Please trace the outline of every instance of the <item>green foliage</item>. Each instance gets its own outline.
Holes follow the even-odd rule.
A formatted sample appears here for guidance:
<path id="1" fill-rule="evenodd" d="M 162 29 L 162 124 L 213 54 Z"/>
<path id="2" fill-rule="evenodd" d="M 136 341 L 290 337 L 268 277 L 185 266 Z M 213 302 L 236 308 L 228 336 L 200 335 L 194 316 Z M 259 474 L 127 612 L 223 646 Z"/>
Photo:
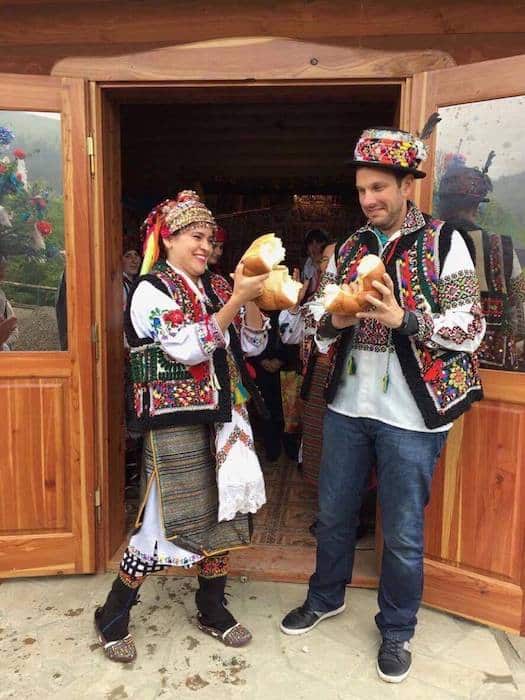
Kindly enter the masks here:
<path id="1" fill-rule="evenodd" d="M 514 212 L 504 207 L 497 201 L 489 201 L 478 217 L 479 224 L 488 231 L 511 236 L 516 248 L 525 248 L 525 222 L 518 219 Z"/>
<path id="2" fill-rule="evenodd" d="M 29 257 L 25 255 L 14 255 L 9 257 L 6 273 L 6 280 L 13 281 L 20 283 L 55 288 L 52 290 L 36 289 L 6 285 L 6 291 L 9 298 L 15 302 L 34 305 L 54 305 L 56 294 L 54 290 L 58 289 L 65 264 L 65 257 L 60 251 L 64 250 L 64 210 L 62 197 L 56 197 L 49 200 L 45 219 L 52 224 L 53 230 L 46 240 L 46 248 L 57 253 L 52 257 Z"/>

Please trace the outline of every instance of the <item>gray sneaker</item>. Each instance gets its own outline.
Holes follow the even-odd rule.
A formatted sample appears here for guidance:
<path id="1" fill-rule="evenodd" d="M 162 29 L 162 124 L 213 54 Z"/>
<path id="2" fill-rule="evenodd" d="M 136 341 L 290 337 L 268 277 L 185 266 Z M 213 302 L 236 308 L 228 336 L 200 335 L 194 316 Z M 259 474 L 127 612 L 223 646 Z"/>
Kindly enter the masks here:
<path id="1" fill-rule="evenodd" d="M 383 639 L 378 653 L 377 664 L 377 672 L 379 676 L 383 681 L 391 683 L 400 683 L 409 675 L 412 659 L 410 643 L 407 641 L 398 641 L 390 639 Z"/>
<path id="2" fill-rule="evenodd" d="M 312 610 L 306 602 L 303 605 L 290 611 L 284 618 L 280 624 L 280 628 L 283 633 L 290 635 L 298 635 L 306 633 L 311 630 L 324 619 L 340 614 L 345 610 L 345 604 L 334 610 L 325 612 L 320 612 Z"/>

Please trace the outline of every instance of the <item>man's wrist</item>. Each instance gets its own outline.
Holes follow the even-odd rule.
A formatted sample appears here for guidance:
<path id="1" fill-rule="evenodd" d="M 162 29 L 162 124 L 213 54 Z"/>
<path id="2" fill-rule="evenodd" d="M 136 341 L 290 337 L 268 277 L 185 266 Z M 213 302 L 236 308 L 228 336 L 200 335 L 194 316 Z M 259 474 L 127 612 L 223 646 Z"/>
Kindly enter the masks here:
<path id="1" fill-rule="evenodd" d="M 319 328 L 319 335 L 326 338 L 333 338 L 339 335 L 344 329 L 336 327 L 333 323 L 331 314 L 327 314 Z"/>
<path id="2" fill-rule="evenodd" d="M 400 325 L 394 329 L 398 334 L 408 336 L 417 334 L 418 330 L 418 323 L 416 315 L 412 312 L 405 309 Z"/>

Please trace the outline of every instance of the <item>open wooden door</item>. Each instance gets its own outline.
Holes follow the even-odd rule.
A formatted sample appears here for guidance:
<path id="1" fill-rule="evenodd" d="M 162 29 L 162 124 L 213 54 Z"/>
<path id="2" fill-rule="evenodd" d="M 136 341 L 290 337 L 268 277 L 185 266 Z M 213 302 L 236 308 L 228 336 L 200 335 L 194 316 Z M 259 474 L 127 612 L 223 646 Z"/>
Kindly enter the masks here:
<path id="1" fill-rule="evenodd" d="M 94 568 L 94 350 L 92 330 L 92 273 L 89 200 L 90 177 L 87 138 L 86 90 L 83 80 L 40 76 L 0 75 L 0 254 L 6 255 L 6 278 L 0 285 L 18 318 L 19 334 L 9 351 L 0 352 L 0 577 L 92 572 Z M 13 177 L 6 185 L 6 174 Z"/>
<path id="2" fill-rule="evenodd" d="M 525 465 L 525 360 L 521 343 L 516 364 L 510 369 L 503 347 L 493 346 L 492 369 L 482 369 L 486 397 L 454 425 L 434 481 L 432 499 L 427 511 L 424 601 L 428 604 L 464 616 L 523 633 L 525 629 L 524 611 Z M 438 109 L 442 119 L 436 130 L 430 161 L 426 163 L 427 178 L 421 183 L 420 204 L 423 210 L 439 214 L 439 181 L 452 159 L 467 166 L 483 169 L 490 151 L 496 152 L 488 172 L 493 188 L 484 211 L 477 211 L 478 223 L 486 230 L 509 237 L 522 267 L 525 262 L 525 56 L 421 73 L 413 78 L 412 89 L 411 129 L 420 130 L 427 116 Z M 522 276 L 513 282 L 523 292 L 525 285 Z M 499 259 L 496 254 L 488 263 L 493 270 Z M 523 338 L 524 328 L 515 327 L 516 337 Z M 503 290 L 503 304 L 508 298 L 507 290 Z M 489 332 L 492 320 L 487 316 Z"/>

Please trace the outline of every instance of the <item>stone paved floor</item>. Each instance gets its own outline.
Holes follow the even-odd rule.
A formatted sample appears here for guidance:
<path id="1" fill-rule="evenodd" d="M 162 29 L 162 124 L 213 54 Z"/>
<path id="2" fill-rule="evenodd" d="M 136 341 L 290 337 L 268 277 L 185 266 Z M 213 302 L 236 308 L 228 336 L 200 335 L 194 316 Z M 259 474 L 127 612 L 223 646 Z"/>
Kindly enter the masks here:
<path id="1" fill-rule="evenodd" d="M 145 584 L 141 605 L 134 609 L 133 628 L 140 657 L 133 665 L 121 666 L 107 661 L 98 647 L 92 626 L 92 614 L 96 603 L 103 599 L 113 575 L 105 575 L 0 581 L 0 698 L 102 698 L 110 700 L 165 698 L 227 699 L 382 700 L 386 698 L 438 700 L 456 698 L 479 700 L 511 700 L 520 696 L 525 676 L 519 638 L 512 638 L 500 632 L 427 609 L 422 609 L 414 647 L 415 651 L 412 675 L 400 686 L 387 685 L 376 678 L 375 660 L 378 638 L 373 622 L 375 591 L 350 590 L 345 614 L 324 622 L 309 635 L 289 638 L 281 634 L 277 625 L 283 613 L 303 600 L 305 586 L 259 582 L 231 583 L 232 609 L 254 632 L 254 642 L 238 653 L 203 635 L 192 625 L 194 580 L 154 577 Z"/>

